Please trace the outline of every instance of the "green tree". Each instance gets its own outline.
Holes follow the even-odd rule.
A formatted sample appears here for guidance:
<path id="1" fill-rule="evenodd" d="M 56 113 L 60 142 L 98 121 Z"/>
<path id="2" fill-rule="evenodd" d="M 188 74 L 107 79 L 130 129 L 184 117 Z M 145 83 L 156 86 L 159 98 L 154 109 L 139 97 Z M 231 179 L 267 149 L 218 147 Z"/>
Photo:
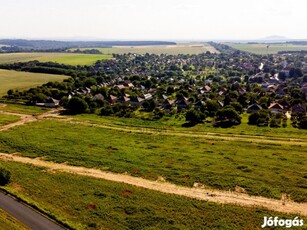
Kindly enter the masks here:
<path id="1" fill-rule="evenodd" d="M 11 178 L 11 175 L 9 171 L 3 168 L 0 168 L 0 186 L 3 186 L 9 183 Z"/>
<path id="2" fill-rule="evenodd" d="M 307 129 L 307 116 L 305 116 L 301 118 L 298 122 L 298 127 L 302 129 Z"/>
<path id="3" fill-rule="evenodd" d="M 237 111 L 232 107 L 230 106 L 226 106 L 226 107 L 220 110 L 216 113 L 216 116 L 214 121 L 214 125 L 218 127 L 230 127 L 235 125 L 239 125 L 241 122 L 241 118 Z"/>
<path id="4" fill-rule="evenodd" d="M 75 114 L 79 114 L 87 112 L 89 107 L 85 100 L 79 97 L 72 97 L 69 101 L 67 105 L 67 109 L 68 109 L 70 113 Z"/>
<path id="5" fill-rule="evenodd" d="M 186 121 L 190 123 L 196 125 L 194 124 L 202 123 L 205 118 L 205 116 L 201 111 L 193 109 L 192 109 L 188 111 L 187 110 L 186 117 Z"/>
<path id="6" fill-rule="evenodd" d="M 270 119 L 270 115 L 268 111 L 263 111 L 265 110 L 251 113 L 248 119 L 248 124 L 250 125 L 267 126 L 268 126 Z"/>
<path id="7" fill-rule="evenodd" d="M 217 101 L 213 100 L 208 100 L 205 105 L 205 110 L 208 116 L 210 117 L 214 117 L 216 113 L 219 109 L 219 103 L 218 105 Z"/>
<path id="8" fill-rule="evenodd" d="M 230 105 L 231 106 L 240 114 L 243 112 L 243 106 L 238 102 L 231 102 Z"/>

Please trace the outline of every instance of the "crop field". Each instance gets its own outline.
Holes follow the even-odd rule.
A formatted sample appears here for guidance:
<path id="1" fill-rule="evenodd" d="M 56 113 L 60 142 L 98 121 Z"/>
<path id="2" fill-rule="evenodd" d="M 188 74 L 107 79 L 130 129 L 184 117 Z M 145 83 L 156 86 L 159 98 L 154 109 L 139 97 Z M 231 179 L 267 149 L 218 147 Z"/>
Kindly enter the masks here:
<path id="1" fill-rule="evenodd" d="M 31 230 L 19 222 L 14 218 L 12 217 L 1 209 L 0 210 L 0 222 L 1 230 Z"/>
<path id="2" fill-rule="evenodd" d="M 204 53 L 208 51 L 212 53 L 216 53 L 217 52 L 214 47 L 213 47 L 206 43 L 199 43 L 195 44 L 185 43 L 187 44 L 183 43 L 181 44 L 166 46 L 137 46 L 133 47 L 123 46 L 118 46 L 110 48 L 96 48 L 99 50 L 104 54 L 121 54 L 130 53 L 143 54 L 147 53 L 154 54 L 169 54 L 173 55 L 182 54 L 197 54 Z M 86 50 L 86 48 L 82 49 L 80 50 Z"/>
<path id="3" fill-rule="evenodd" d="M 231 140 L 214 138 L 181 136 L 174 132 L 167 135 L 158 132 L 154 134 L 146 131 L 140 133 L 97 127 L 91 125 L 73 124 L 63 121 L 45 120 L 14 128 L 10 131 L 0 132 L 0 152 L 14 153 L 19 151 L 23 156 L 38 157 L 43 157 L 47 160 L 81 166 L 98 168 L 104 170 L 120 173 L 126 172 L 132 175 L 155 180 L 161 176 L 170 182 L 190 187 L 196 182 L 215 188 L 227 190 L 232 190 L 237 186 L 243 187 L 249 194 L 258 195 L 279 199 L 284 192 L 291 195 L 292 200 L 306 202 L 307 194 L 306 190 L 307 182 L 306 175 L 307 167 L 305 163 L 307 159 L 304 148 L 300 145 L 285 144 L 284 142 L 268 143 L 253 143 L 253 136 L 245 141 Z"/>
<path id="4" fill-rule="evenodd" d="M 1 81 L 0 90 L 0 96 L 2 96 L 6 94 L 9 89 L 20 90 L 24 90 L 33 87 L 41 85 L 50 81 L 61 81 L 69 77 L 67 76 L 60 75 L 46 74 L 36 73 L 20 72 L 9 70 L 4 70 L 0 69 L 0 83 Z"/>
<path id="5" fill-rule="evenodd" d="M 224 43 L 236 49 L 240 50 L 257 54 L 276 54 L 280 51 L 296 51 L 307 50 L 307 45 L 302 45 L 284 44 L 252 44 L 234 43 Z M 267 46 L 269 45 L 269 47 L 267 50 Z"/>
<path id="6" fill-rule="evenodd" d="M 35 167 L 25 164 L 9 162 L 0 162 L 0 167 L 3 167 L 12 172 L 12 182 L 5 187 L 5 189 L 23 199 L 64 223 L 76 229 L 195 229 L 240 229 L 243 225 L 245 229 L 259 229 L 263 221 L 263 216 L 278 216 L 281 218 L 294 218 L 294 216 L 289 215 L 258 208 L 247 208 L 231 205 L 219 205 L 214 203 L 165 194 L 131 186 L 129 185 L 64 173 L 52 172 L 40 167 Z"/>
<path id="7" fill-rule="evenodd" d="M 0 54 L 0 64 L 14 63 L 19 62 L 26 62 L 30 61 L 37 60 L 41 62 L 56 62 L 61 64 L 74 65 L 90 65 L 94 64 L 97 60 L 111 59 L 112 57 L 111 55 L 101 54 L 85 54 L 63 53 L 10 53 L 8 54 Z"/>

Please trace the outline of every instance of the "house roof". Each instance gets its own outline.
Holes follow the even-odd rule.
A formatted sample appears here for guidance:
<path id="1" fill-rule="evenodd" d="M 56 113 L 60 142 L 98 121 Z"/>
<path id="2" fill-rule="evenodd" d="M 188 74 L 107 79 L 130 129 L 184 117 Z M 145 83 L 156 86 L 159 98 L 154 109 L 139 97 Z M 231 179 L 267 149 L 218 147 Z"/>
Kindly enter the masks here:
<path id="1" fill-rule="evenodd" d="M 283 106 L 278 103 L 272 103 L 269 107 L 269 109 L 278 109 L 282 110 L 285 108 Z"/>
<path id="2" fill-rule="evenodd" d="M 259 104 L 255 103 L 253 104 L 249 106 L 248 106 L 247 110 L 261 110 L 262 108 Z"/>
<path id="3" fill-rule="evenodd" d="M 52 103 L 57 104 L 61 101 L 55 99 L 51 97 L 48 97 L 45 101 L 45 103 Z"/>

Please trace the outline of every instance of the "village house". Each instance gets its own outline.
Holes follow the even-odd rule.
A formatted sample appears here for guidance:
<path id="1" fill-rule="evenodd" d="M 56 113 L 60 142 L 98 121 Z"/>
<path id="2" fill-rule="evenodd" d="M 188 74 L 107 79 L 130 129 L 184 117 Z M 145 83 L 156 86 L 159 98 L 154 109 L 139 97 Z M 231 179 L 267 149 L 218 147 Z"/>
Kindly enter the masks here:
<path id="1" fill-rule="evenodd" d="M 174 105 L 176 103 L 172 100 L 167 99 L 165 100 L 164 101 L 162 105 L 162 108 L 166 110 L 170 110 Z"/>
<path id="2" fill-rule="evenodd" d="M 132 98 L 130 101 L 130 104 L 133 105 L 138 105 L 138 106 L 142 105 L 142 104 L 144 101 L 144 99 L 140 97 L 134 97 L 136 98 Z"/>
<path id="3" fill-rule="evenodd" d="M 256 103 L 255 103 L 251 105 L 247 108 L 247 113 L 257 112 L 258 111 L 262 110 L 262 107 Z"/>
<path id="4" fill-rule="evenodd" d="M 108 101 L 112 104 L 113 104 L 117 101 L 117 97 L 112 95 L 111 94 L 108 98 Z"/>
<path id="5" fill-rule="evenodd" d="M 48 97 L 45 101 L 44 103 L 36 103 L 37 106 L 40 106 L 50 108 L 55 108 L 59 106 L 60 104 L 60 100 L 57 100 L 51 97 Z"/>
<path id="6" fill-rule="evenodd" d="M 269 110 L 273 113 L 282 113 L 284 111 L 284 107 L 278 103 L 273 103 L 269 106 Z"/>

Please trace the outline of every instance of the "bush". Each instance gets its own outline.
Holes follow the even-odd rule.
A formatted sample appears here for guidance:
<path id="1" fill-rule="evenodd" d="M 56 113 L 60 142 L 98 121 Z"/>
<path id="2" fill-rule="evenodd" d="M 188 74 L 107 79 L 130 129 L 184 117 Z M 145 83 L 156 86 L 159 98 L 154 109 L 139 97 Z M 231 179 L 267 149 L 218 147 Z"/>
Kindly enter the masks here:
<path id="1" fill-rule="evenodd" d="M 230 106 L 226 106 L 226 107 L 218 111 L 215 118 L 214 122 L 214 126 L 219 127 L 230 127 L 235 125 L 239 125 L 241 122 L 241 118 L 237 111 L 232 107 Z"/>
<path id="2" fill-rule="evenodd" d="M 10 181 L 11 175 L 9 171 L 3 168 L 0 168 L 0 186 L 3 186 L 9 183 Z"/>
<path id="3" fill-rule="evenodd" d="M 68 109 L 70 113 L 75 114 L 79 114 L 87 112 L 89 107 L 88 106 L 88 105 L 84 99 L 77 97 L 72 97 L 69 101 L 67 105 L 67 109 Z"/>
<path id="4" fill-rule="evenodd" d="M 268 111 L 258 111 L 260 112 L 255 112 L 251 113 L 248 119 L 248 124 L 251 125 L 264 126 L 268 126 L 270 119 L 270 115 Z"/>
<path id="5" fill-rule="evenodd" d="M 187 110 L 186 117 L 186 121 L 192 124 L 195 124 L 202 123 L 205 118 L 205 116 L 201 111 L 193 109 L 192 109 L 188 111 Z"/>
<path id="6" fill-rule="evenodd" d="M 299 120 L 298 125 L 299 128 L 303 129 L 307 129 L 307 116 L 303 117 Z"/>

